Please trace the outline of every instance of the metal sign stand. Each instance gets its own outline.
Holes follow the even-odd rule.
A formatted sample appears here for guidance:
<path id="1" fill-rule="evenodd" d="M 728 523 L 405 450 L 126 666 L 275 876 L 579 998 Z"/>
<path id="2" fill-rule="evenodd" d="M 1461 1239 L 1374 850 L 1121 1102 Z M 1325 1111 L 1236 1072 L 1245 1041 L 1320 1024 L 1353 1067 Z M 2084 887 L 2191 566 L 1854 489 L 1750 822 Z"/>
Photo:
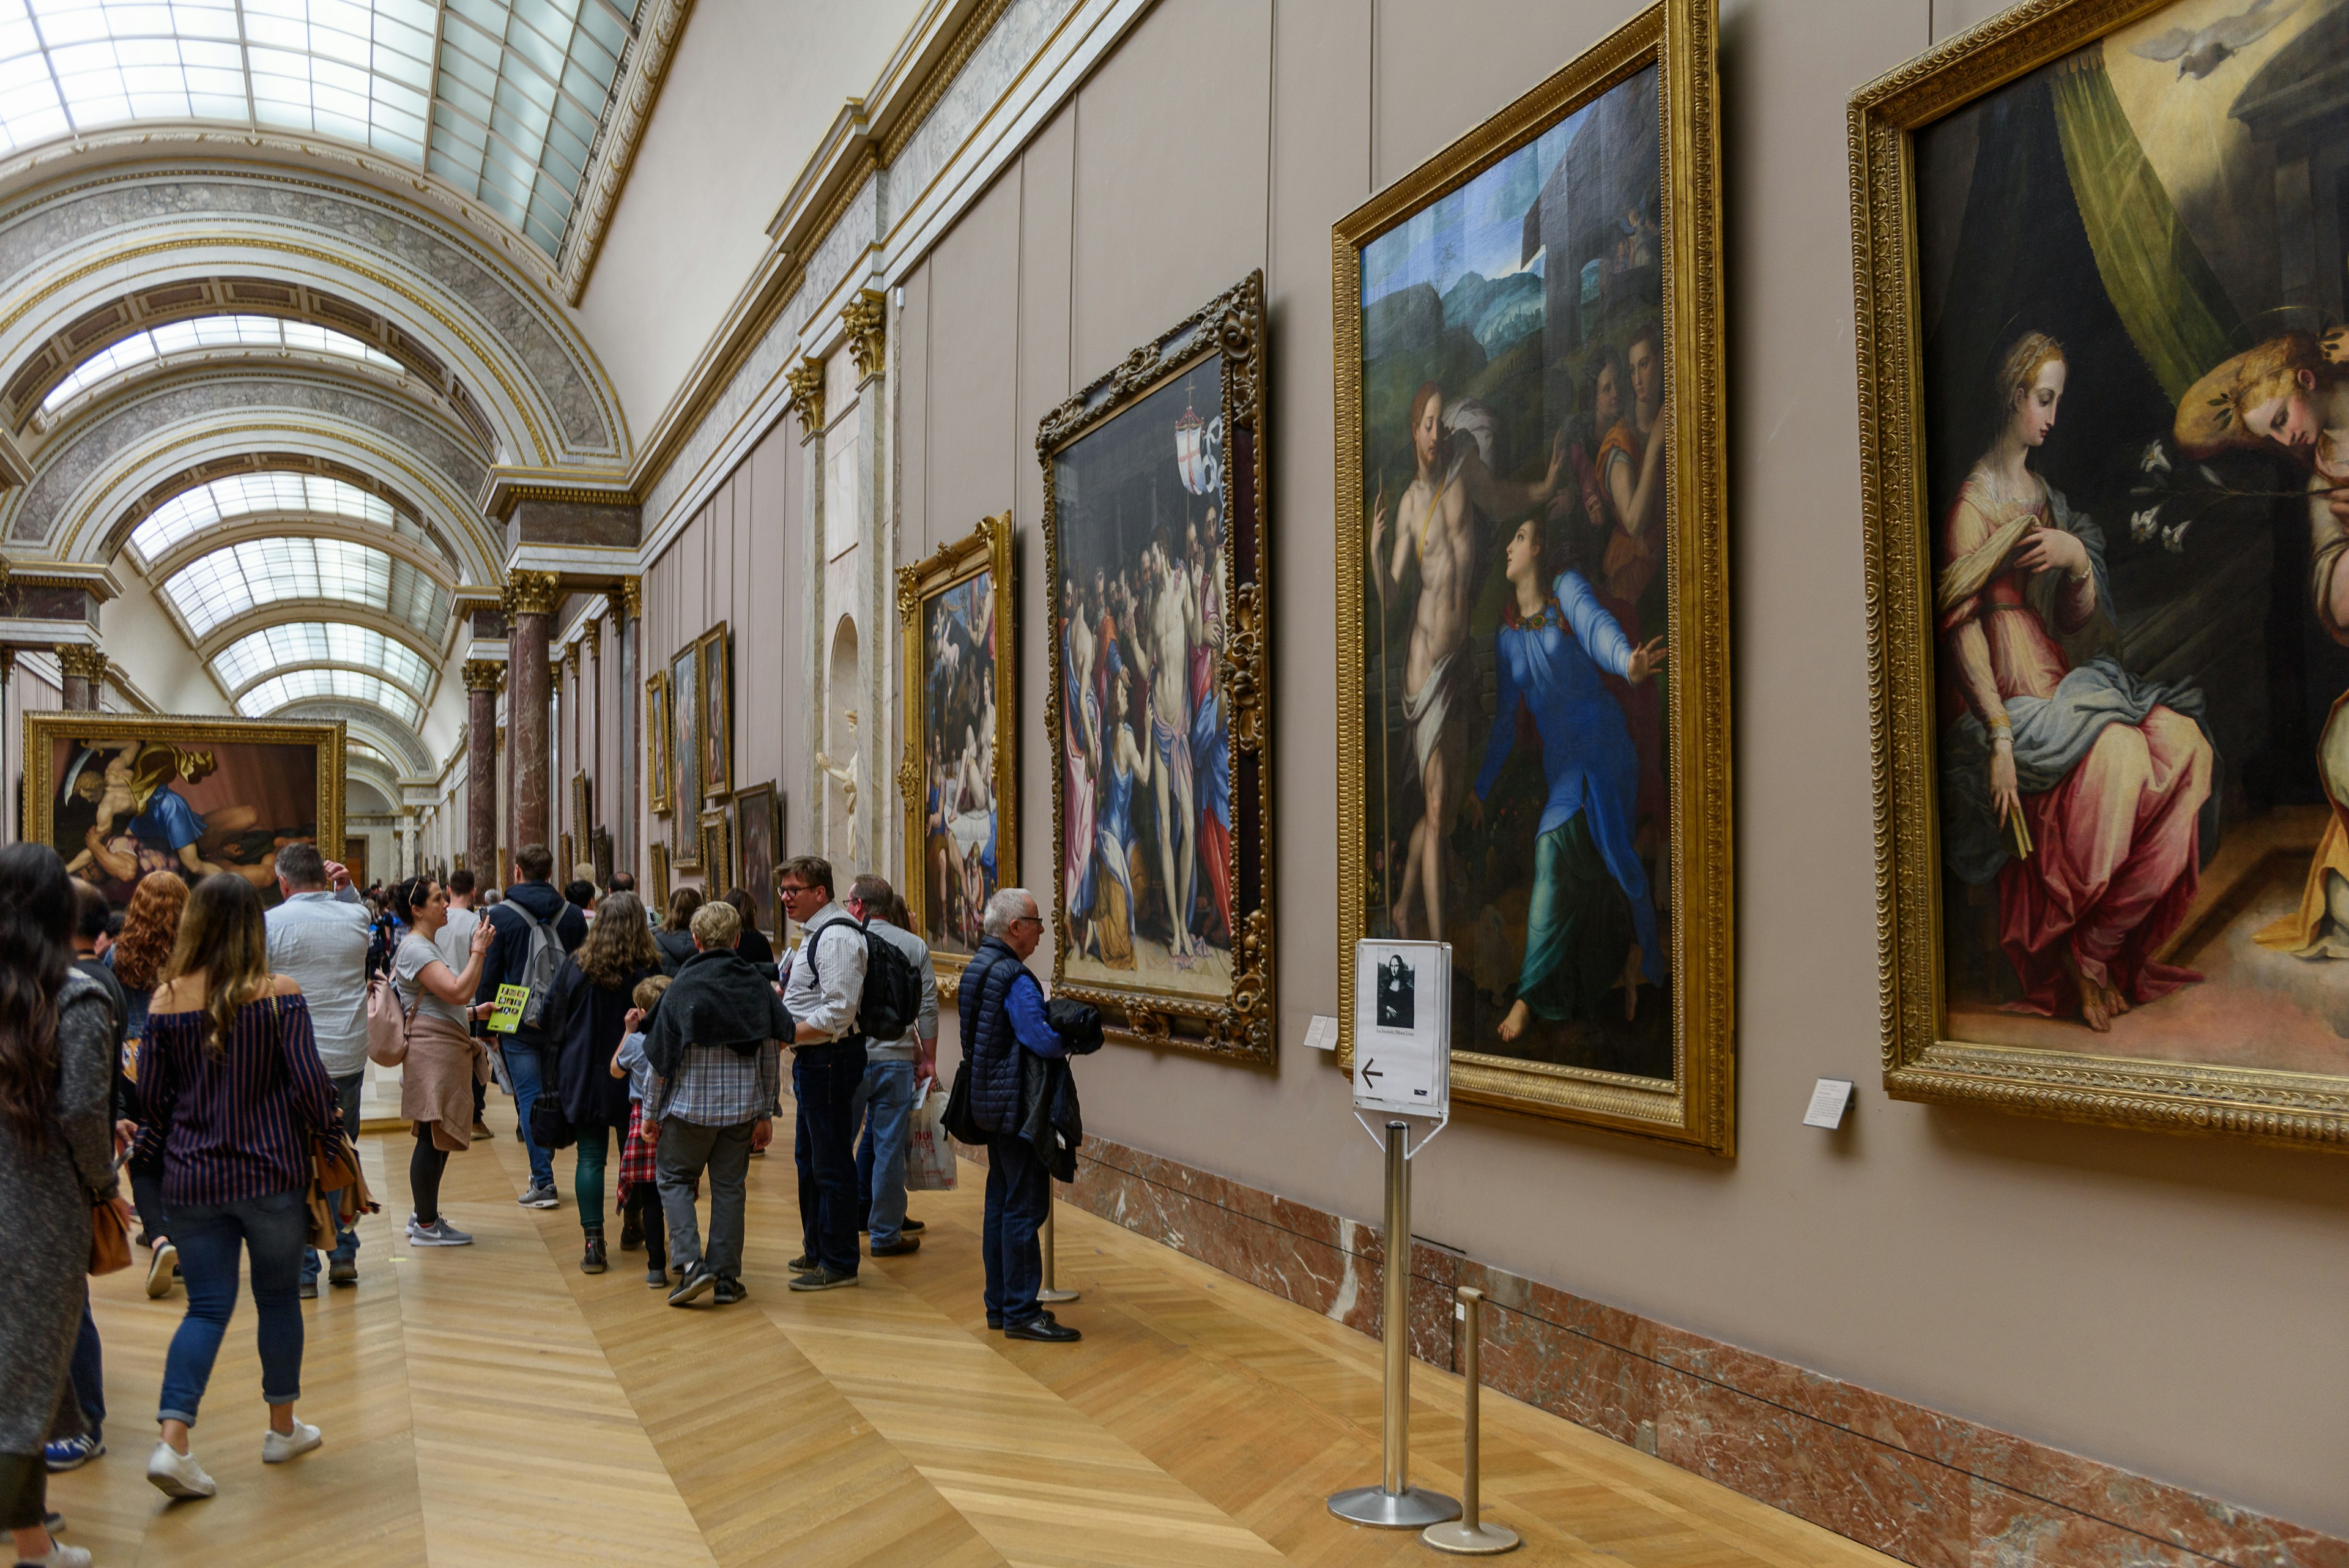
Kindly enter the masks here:
<path id="1" fill-rule="evenodd" d="M 1049 1189 L 1047 1210 L 1039 1238 L 1041 1262 L 1041 1284 L 1036 1298 L 1040 1303 L 1057 1304 L 1078 1300 L 1081 1293 L 1075 1290 L 1056 1288 L 1056 1238 L 1054 1218 L 1057 1201 L 1050 1197 Z"/>
<path id="2" fill-rule="evenodd" d="M 1480 1343 L 1483 1293 L 1473 1287 L 1458 1287 L 1456 1314 L 1463 1325 L 1465 1396 L 1464 1427 L 1463 1505 L 1460 1519 L 1430 1524 L 1422 1532 L 1423 1542 L 1435 1550 L 1454 1554 L 1484 1555 L 1504 1553 L 1521 1544 L 1518 1533 L 1505 1526 L 1485 1523 L 1481 1520 L 1479 1459 Z"/>

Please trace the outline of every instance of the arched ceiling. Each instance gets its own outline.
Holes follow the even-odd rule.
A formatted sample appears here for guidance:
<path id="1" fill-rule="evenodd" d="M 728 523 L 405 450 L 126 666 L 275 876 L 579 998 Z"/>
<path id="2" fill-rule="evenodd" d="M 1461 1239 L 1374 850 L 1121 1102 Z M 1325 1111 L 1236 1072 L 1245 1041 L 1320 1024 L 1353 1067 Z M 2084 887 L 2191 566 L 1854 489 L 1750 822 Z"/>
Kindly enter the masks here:
<path id="1" fill-rule="evenodd" d="M 22 459 L 23 483 L 0 492 L 0 538 L 14 564 L 97 563 L 140 574 L 237 711 L 346 718 L 389 788 L 437 765 L 420 733 L 452 651 L 459 595 L 502 583 L 507 541 L 481 510 L 497 468 L 623 473 L 633 455 L 624 417 L 596 358 L 554 294 L 554 265 L 632 32 L 634 0 L 0 0 L 0 421 Z"/>

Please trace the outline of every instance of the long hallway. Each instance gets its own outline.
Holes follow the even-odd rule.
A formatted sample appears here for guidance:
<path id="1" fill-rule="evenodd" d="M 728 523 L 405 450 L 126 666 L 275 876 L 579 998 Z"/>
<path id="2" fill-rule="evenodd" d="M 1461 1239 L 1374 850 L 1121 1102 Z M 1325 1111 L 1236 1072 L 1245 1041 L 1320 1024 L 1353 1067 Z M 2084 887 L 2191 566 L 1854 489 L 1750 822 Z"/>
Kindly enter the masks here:
<path id="1" fill-rule="evenodd" d="M 1433 1561 L 1413 1533 L 1360 1531 L 1328 1515 L 1324 1496 L 1378 1475 L 1379 1360 L 1372 1340 L 1064 1203 L 1058 1207 L 1061 1281 L 1084 1293 L 1065 1314 L 1087 1336 L 1074 1347 L 1005 1343 L 979 1314 L 979 1168 L 965 1165 L 961 1190 L 915 1198 L 928 1228 L 920 1253 L 865 1264 L 858 1289 L 805 1296 L 785 1290 L 798 1214 L 788 1147 L 752 1165 L 745 1303 L 676 1310 L 642 1283 L 642 1253 L 615 1253 L 609 1273 L 582 1275 L 566 1154 L 556 1157 L 562 1210 L 517 1208 L 528 1174 L 507 1102 L 492 1097 L 496 1139 L 450 1161 L 442 1206 L 480 1241 L 472 1249 L 411 1251 L 391 1225 L 406 1210 L 405 1137 L 370 1135 L 361 1151 L 385 1211 L 362 1226 L 361 1283 L 310 1303 L 302 1413 L 326 1434 L 316 1455 L 264 1470 L 251 1300 L 240 1302 L 194 1443 L 221 1490 L 207 1502 L 167 1504 L 141 1475 L 163 1353 L 184 1299 L 146 1300 L 139 1270 L 92 1282 L 106 1353 L 109 1454 L 51 1484 L 69 1534 L 109 1563 L 525 1568 L 585 1563 L 1115 1567 L 1267 1563 L 1342 1565 Z M 1487 1511 L 1527 1537 L 1519 1562 L 1714 1568 L 1877 1563 L 1891 1560 L 1546 1413 L 1487 1392 L 1484 1423 Z M 1415 1366 L 1415 1480 L 1457 1492 L 1461 1380 Z"/>

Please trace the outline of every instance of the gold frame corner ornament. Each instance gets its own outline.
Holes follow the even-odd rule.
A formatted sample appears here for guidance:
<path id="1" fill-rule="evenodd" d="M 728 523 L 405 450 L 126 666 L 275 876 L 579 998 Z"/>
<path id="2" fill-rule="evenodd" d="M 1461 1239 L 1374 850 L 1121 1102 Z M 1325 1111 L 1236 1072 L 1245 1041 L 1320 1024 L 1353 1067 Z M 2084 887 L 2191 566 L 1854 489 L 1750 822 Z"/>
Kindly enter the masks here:
<path id="1" fill-rule="evenodd" d="M 2173 0 L 2028 0 L 1900 66 L 1852 95 L 1847 118 L 1874 806 L 1883 1087 L 1896 1100 L 1986 1106 L 2024 1115 L 2170 1133 L 2204 1133 L 2349 1152 L 2349 1077 L 1985 1044 L 1948 1038 L 1943 969 L 1930 535 L 1923 459 L 1923 396 L 1912 140 L 1918 131 L 1976 99 L 2160 10 Z"/>
<path id="2" fill-rule="evenodd" d="M 1358 610 L 1366 589 L 1360 253 L 1364 246 L 1651 64 L 1657 67 L 1661 123 L 1660 230 L 1667 263 L 1663 305 L 1671 441 L 1665 524 L 1669 580 L 1671 866 L 1671 915 L 1673 1076 L 1664 1079 L 1552 1065 L 1454 1047 L 1453 1099 L 1734 1155 L 1734 913 L 1724 382 L 1722 352 L 1723 277 L 1715 0 L 1660 0 L 1332 226 L 1337 484 L 1339 839 L 1338 980 L 1340 1067 L 1353 1073 L 1354 943 L 1368 934 L 1369 878 L 1358 847 L 1366 831 L 1364 633 Z"/>
<path id="3" fill-rule="evenodd" d="M 901 752 L 895 781 L 905 817 L 904 883 L 899 888 L 918 935 L 928 930 L 925 780 L 929 763 L 924 724 L 926 704 L 916 700 L 927 679 L 921 611 L 930 598 L 989 572 L 997 636 L 994 662 L 997 721 L 994 745 L 999 887 L 1018 887 L 1018 757 L 1013 514 L 1008 511 L 981 518 L 968 535 L 941 545 L 927 557 L 897 568 L 895 605 L 901 626 L 905 695 L 901 698 Z M 940 952 L 933 954 L 941 996 L 951 998 L 968 957 Z"/>
<path id="4" fill-rule="evenodd" d="M 1230 986 L 1221 1001 L 1209 1002 L 1154 989 L 1070 981 L 1066 975 L 1066 880 L 1057 871 L 1065 831 L 1065 772 L 1057 760 L 1064 711 L 1064 661 L 1054 647 L 1047 686 L 1046 734 L 1055 737 L 1052 794 L 1054 992 L 1101 1008 L 1110 1039 L 1146 1045 L 1178 1047 L 1264 1066 L 1276 1064 L 1273 763 L 1270 732 L 1270 508 L 1267 319 L 1263 272 L 1258 268 L 1148 341 L 1043 417 L 1034 441 L 1042 472 L 1046 599 L 1061 576 L 1055 456 L 1202 359 L 1219 354 L 1226 433 L 1221 500 L 1225 528 L 1226 639 L 1214 670 L 1229 716 L 1234 914 Z"/>

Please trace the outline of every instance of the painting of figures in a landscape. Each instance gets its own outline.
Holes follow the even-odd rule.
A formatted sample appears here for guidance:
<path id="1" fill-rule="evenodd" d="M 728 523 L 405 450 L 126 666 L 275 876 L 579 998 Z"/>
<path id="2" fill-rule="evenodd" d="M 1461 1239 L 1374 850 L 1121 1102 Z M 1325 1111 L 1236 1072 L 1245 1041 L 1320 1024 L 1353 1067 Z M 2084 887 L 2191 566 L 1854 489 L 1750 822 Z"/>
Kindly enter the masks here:
<path id="1" fill-rule="evenodd" d="M 985 570 L 926 598 L 921 606 L 926 787 L 924 939 L 937 951 L 967 958 L 983 940 L 982 919 L 986 901 L 1000 885 L 998 855 L 1001 826 L 998 794 L 997 639 L 1009 628 L 999 628 L 995 618 L 996 586 L 992 570 Z"/>
<path id="2" fill-rule="evenodd" d="M 2349 6 L 2333 0 L 2181 0 L 1928 124 L 1916 134 L 1917 228 L 1947 1033 L 1962 1041 L 2220 1066 L 2347 1074 L 2349 1070 L 2349 337 L 2343 332 L 2349 221 Z"/>
<path id="3" fill-rule="evenodd" d="M 1660 1079 L 1672 1076 L 1668 716 L 1667 424 L 1658 78 L 1655 66 L 1639 70 L 1363 245 L 1360 253 L 1363 630 L 1365 935 L 1453 944 L 1453 1049 Z"/>
<path id="4" fill-rule="evenodd" d="M 1061 774 L 1063 973 L 1070 981 L 1125 986 L 1217 1002 L 1231 991 L 1234 919 L 1233 793 L 1230 724 L 1216 669 L 1226 634 L 1222 356 L 1213 352 L 1175 369 L 1153 389 L 1051 458 L 1057 517 L 1055 653 L 1063 698 L 1057 747 Z"/>
<path id="5" fill-rule="evenodd" d="M 341 761 L 337 727 L 328 724 L 255 724 L 88 714 L 35 715 L 27 756 L 46 760 L 46 778 L 37 771 L 26 780 L 29 837 L 52 844 L 74 875 L 99 888 L 116 907 L 126 907 L 140 878 L 155 870 L 174 871 L 191 883 L 222 871 L 243 877 L 273 905 L 280 899 L 274 863 L 278 850 L 292 843 L 341 845 L 340 821 L 321 822 L 322 812 L 339 816 L 332 775 Z"/>

